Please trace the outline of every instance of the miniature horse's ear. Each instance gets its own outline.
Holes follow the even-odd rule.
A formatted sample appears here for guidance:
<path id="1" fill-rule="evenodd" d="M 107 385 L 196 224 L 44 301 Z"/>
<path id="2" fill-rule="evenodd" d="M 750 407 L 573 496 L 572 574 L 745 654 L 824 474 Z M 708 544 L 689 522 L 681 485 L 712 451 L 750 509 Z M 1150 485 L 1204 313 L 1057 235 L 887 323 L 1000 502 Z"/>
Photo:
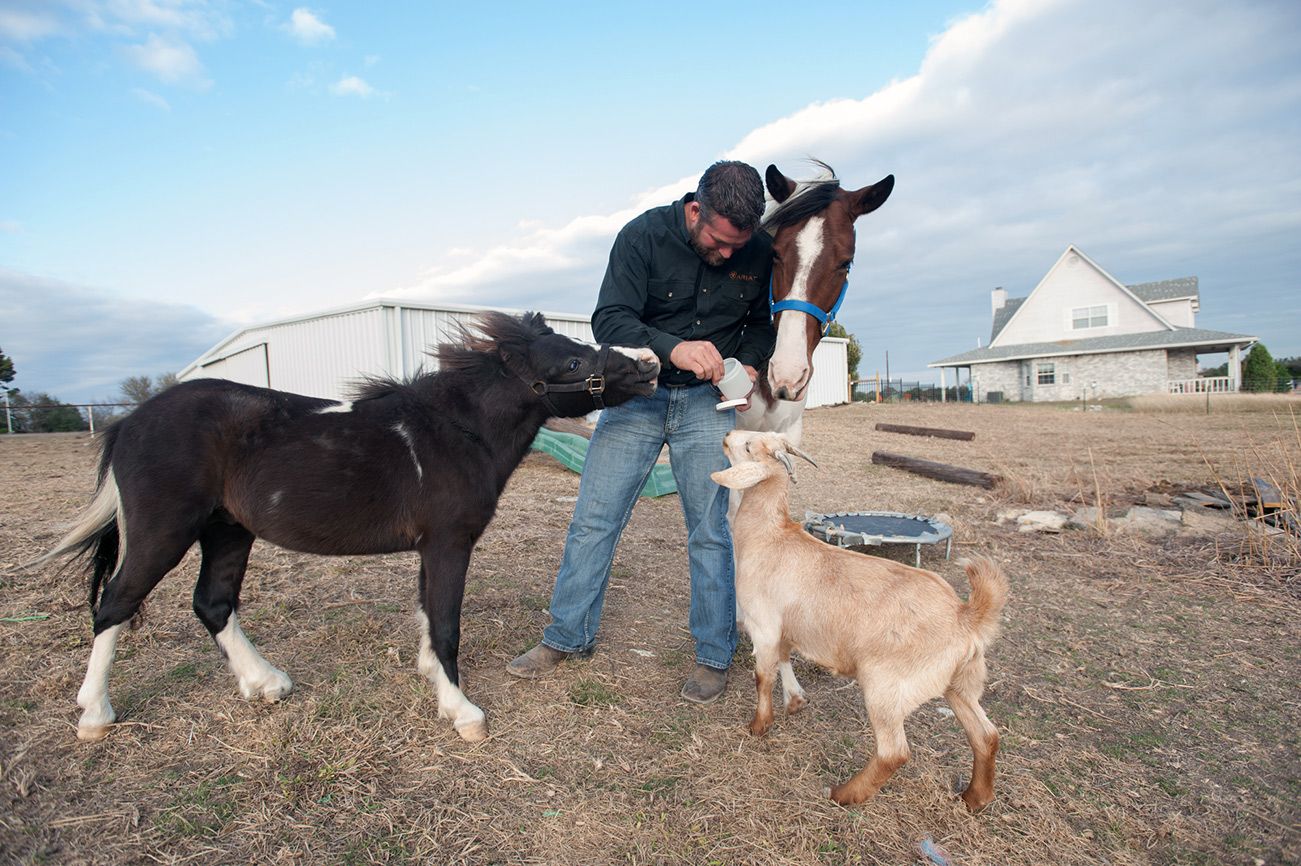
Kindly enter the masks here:
<path id="1" fill-rule="evenodd" d="M 894 187 L 895 179 L 893 175 L 889 175 L 877 183 L 849 194 L 852 215 L 854 218 L 871 212 L 879 208 L 889 197 Z"/>
<path id="2" fill-rule="evenodd" d="M 769 192 L 775 201 L 779 203 L 783 202 L 793 193 L 797 186 L 796 182 L 782 174 L 775 164 L 770 164 L 766 171 L 766 185 Z"/>

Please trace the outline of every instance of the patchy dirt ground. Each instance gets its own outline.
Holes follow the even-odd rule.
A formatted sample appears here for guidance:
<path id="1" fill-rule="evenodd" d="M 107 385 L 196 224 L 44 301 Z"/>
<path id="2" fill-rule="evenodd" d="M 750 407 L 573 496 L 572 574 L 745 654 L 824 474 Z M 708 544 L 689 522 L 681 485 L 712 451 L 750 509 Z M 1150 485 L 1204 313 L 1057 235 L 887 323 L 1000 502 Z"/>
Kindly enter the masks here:
<path id="1" fill-rule="evenodd" d="M 120 725 L 99 745 L 77 742 L 75 695 L 88 657 L 90 636 L 81 575 L 14 568 L 52 544 L 91 494 L 96 445 L 82 435 L 0 438 L 0 861 L 7 863 L 918 863 L 917 842 L 929 836 L 958 864 L 1276 864 L 1301 862 L 1300 653 L 1296 547 L 1228 521 L 1157 540 L 1089 530 L 1030 536 L 996 522 L 1001 509 L 1136 504 L 1181 487 L 1269 472 L 1295 483 L 1301 452 L 1295 419 L 1272 413 L 1199 415 L 1004 407 L 856 406 L 811 411 L 804 443 L 823 469 L 802 471 L 791 509 L 944 512 L 954 517 L 956 552 L 981 551 L 1000 559 L 1014 584 L 1003 636 L 991 651 L 986 707 L 1003 734 L 996 801 L 983 815 L 970 816 L 952 796 L 970 767 L 965 737 L 936 701 L 919 709 L 907 725 L 914 757 L 871 804 L 841 809 L 818 795 L 865 764 L 872 744 L 857 687 L 796 662 L 812 703 L 759 741 L 744 732 L 754 703 L 747 643 L 741 645 L 725 699 L 706 709 L 683 703 L 676 694 L 692 663 L 680 508 L 674 496 L 640 503 L 618 554 L 598 654 L 536 684 L 510 679 L 503 665 L 539 637 L 578 479 L 541 454 L 530 456 L 513 479 L 473 562 L 464 612 L 462 660 L 465 690 L 489 715 L 492 737 L 467 745 L 436 714 L 432 691 L 415 671 L 414 556 L 319 558 L 257 545 L 243 594 L 244 627 L 272 661 L 295 677 L 296 691 L 280 705 L 245 704 L 189 604 L 194 555 L 151 596 L 144 627 L 123 637 L 111 683 Z M 1000 473 L 1008 484 L 994 493 L 932 481 L 869 463 L 877 448 Z M 926 439 L 873 431 L 875 421 L 974 430 L 975 442 Z M 968 592 L 956 565 L 929 548 L 923 562 Z"/>

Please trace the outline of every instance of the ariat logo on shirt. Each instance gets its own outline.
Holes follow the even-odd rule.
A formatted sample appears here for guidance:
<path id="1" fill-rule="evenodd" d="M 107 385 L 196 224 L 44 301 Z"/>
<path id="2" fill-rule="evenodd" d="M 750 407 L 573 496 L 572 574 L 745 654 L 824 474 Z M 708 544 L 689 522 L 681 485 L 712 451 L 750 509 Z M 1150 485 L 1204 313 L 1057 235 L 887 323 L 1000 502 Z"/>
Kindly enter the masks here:
<path id="1" fill-rule="evenodd" d="M 735 271 L 729 272 L 729 279 L 736 281 L 754 282 L 758 280 L 758 276 L 754 274 L 746 274 Z"/>

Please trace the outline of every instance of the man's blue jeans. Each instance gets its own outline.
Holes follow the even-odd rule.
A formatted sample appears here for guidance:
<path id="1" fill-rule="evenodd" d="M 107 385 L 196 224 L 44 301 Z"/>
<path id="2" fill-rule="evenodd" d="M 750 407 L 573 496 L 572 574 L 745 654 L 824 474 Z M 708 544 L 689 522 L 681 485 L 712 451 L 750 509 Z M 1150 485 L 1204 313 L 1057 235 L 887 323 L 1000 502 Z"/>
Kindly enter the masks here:
<path id="1" fill-rule="evenodd" d="M 728 669 L 737 643 L 733 547 L 727 519 L 728 490 L 714 483 L 709 474 L 729 467 L 722 448 L 724 436 L 735 426 L 735 410 L 715 410 L 719 395 L 715 389 L 704 384 L 692 387 L 660 387 L 650 397 L 639 397 L 603 411 L 588 449 L 577 500 L 551 602 L 552 623 L 543 631 L 543 644 L 566 653 L 589 649 L 595 641 L 616 545 L 665 442 L 669 445 L 672 470 L 686 521 L 691 587 L 689 626 L 696 643 L 696 662 L 717 669 Z"/>

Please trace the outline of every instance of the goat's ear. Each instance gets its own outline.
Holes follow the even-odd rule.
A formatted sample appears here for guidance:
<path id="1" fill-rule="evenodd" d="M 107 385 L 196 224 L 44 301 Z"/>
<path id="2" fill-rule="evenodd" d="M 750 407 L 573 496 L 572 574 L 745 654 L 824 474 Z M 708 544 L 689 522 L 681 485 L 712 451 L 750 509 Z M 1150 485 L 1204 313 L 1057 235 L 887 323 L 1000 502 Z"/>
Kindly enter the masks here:
<path id="1" fill-rule="evenodd" d="M 736 464 L 728 469 L 719 471 L 711 474 L 711 478 L 721 486 L 731 489 L 746 489 L 752 487 L 766 479 L 771 473 L 771 469 L 763 464 L 754 462 Z"/>

